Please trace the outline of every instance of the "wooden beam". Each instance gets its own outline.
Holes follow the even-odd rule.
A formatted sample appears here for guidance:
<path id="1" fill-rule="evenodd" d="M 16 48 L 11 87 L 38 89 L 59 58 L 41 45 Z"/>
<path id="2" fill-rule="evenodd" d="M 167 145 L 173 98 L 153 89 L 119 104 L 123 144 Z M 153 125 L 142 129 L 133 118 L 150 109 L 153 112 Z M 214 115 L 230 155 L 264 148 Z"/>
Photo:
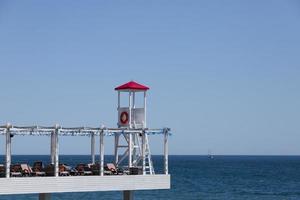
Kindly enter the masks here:
<path id="1" fill-rule="evenodd" d="M 104 135 L 103 130 L 100 134 L 100 176 L 103 176 L 104 174 Z"/>
<path id="2" fill-rule="evenodd" d="M 95 164 L 95 134 L 93 133 L 91 133 L 91 160 L 92 164 Z"/>
<path id="3" fill-rule="evenodd" d="M 123 200 L 133 200 L 134 198 L 134 192 L 129 190 L 125 190 L 127 191 L 123 191 Z"/>
<path id="4" fill-rule="evenodd" d="M 0 195 L 17 194 L 29 194 L 50 193 L 73 192 L 84 192 L 107 191 L 113 191 L 136 190 L 145 190 L 166 189 L 170 189 L 170 175 L 120 175 L 118 176 L 82 176 L 48 177 L 36 177 L 4 178 L 0 178 Z"/>
<path id="5" fill-rule="evenodd" d="M 10 177 L 10 173 L 11 159 L 11 135 L 10 131 L 11 125 L 8 123 L 6 127 L 6 178 L 9 178 Z"/>
<path id="6" fill-rule="evenodd" d="M 49 193 L 40 193 L 39 196 L 39 200 L 51 200 L 51 194 Z"/>
<path id="7" fill-rule="evenodd" d="M 145 142 L 146 144 L 145 137 L 145 132 L 143 132 L 142 137 L 142 171 L 144 176 L 146 173 L 146 167 L 145 152 L 146 146 Z"/>
<path id="8" fill-rule="evenodd" d="M 59 175 L 59 136 L 58 138 L 59 132 L 59 127 L 60 126 L 56 125 L 55 132 L 55 158 L 54 171 L 55 177 L 58 177 Z"/>
<path id="9" fill-rule="evenodd" d="M 164 138 L 164 173 L 166 174 L 170 173 L 168 171 L 168 133 L 165 129 Z"/>

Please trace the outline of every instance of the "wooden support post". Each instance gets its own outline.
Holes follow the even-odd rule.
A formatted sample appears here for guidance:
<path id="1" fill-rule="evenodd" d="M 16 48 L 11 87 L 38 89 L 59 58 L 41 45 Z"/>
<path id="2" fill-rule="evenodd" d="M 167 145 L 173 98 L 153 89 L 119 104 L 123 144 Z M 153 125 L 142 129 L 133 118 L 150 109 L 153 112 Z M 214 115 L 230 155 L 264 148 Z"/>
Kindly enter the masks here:
<path id="1" fill-rule="evenodd" d="M 123 200 L 133 200 L 134 198 L 134 191 L 125 190 L 127 191 L 123 191 Z"/>
<path id="2" fill-rule="evenodd" d="M 168 132 L 166 129 L 164 132 L 164 173 L 166 174 L 170 173 L 168 171 Z"/>
<path id="3" fill-rule="evenodd" d="M 10 173 L 11 159 L 11 136 L 10 129 L 12 126 L 8 123 L 7 122 L 6 131 L 6 178 L 9 178 L 10 177 Z"/>
<path id="4" fill-rule="evenodd" d="M 51 200 L 51 194 L 49 193 L 40 193 L 39 196 L 39 200 Z"/>
<path id="5" fill-rule="evenodd" d="M 95 134 L 93 133 L 91 133 L 91 158 L 92 164 L 95 164 Z"/>
<path id="6" fill-rule="evenodd" d="M 128 124 L 129 122 L 129 128 L 132 128 L 132 92 L 129 92 L 129 119 Z"/>
<path id="7" fill-rule="evenodd" d="M 132 133 L 128 133 L 128 166 L 129 168 L 132 167 Z"/>
<path id="8" fill-rule="evenodd" d="M 100 176 L 103 176 L 104 174 L 104 134 L 103 129 L 100 134 Z"/>
<path id="9" fill-rule="evenodd" d="M 132 133 L 132 164 L 133 166 L 137 166 L 138 163 L 136 163 L 137 159 L 137 147 L 136 149 L 137 145 L 136 142 L 137 142 L 136 140 L 138 136 L 136 133 Z"/>
<path id="10" fill-rule="evenodd" d="M 51 160 L 51 164 L 54 165 L 55 159 L 55 131 L 53 132 L 51 132 L 50 150 Z"/>
<path id="11" fill-rule="evenodd" d="M 146 167 L 145 152 L 146 145 L 145 142 L 146 144 L 145 137 L 146 137 L 145 134 L 146 134 L 145 131 L 143 131 L 142 136 L 142 171 L 144 176 L 146 173 Z"/>
<path id="12" fill-rule="evenodd" d="M 136 105 L 135 100 L 136 93 L 134 92 L 132 92 L 133 96 L 132 94 L 132 112 L 131 110 L 132 114 L 131 117 L 132 115 L 132 120 L 131 121 L 133 126 L 132 127 L 132 128 L 136 128 L 135 115 L 135 110 L 136 106 L 135 103 Z M 135 141 L 134 139 L 133 141 Z"/>
<path id="13" fill-rule="evenodd" d="M 120 91 L 118 91 L 118 110 L 120 107 Z"/>
<path id="14" fill-rule="evenodd" d="M 116 168 L 118 166 L 119 158 L 118 152 L 119 140 L 120 135 L 119 134 L 115 134 L 115 145 L 114 143 L 115 149 L 114 150 L 115 162 Z"/>
<path id="15" fill-rule="evenodd" d="M 54 170 L 55 177 L 58 177 L 59 175 L 59 136 L 58 138 L 59 132 L 59 127 L 57 124 L 55 127 L 55 146 L 54 144 L 55 148 L 55 155 Z"/>
<path id="16" fill-rule="evenodd" d="M 147 107 L 146 103 L 147 105 L 147 100 L 146 91 L 144 91 L 144 121 L 143 128 L 146 128 L 147 126 L 146 119 L 147 121 L 147 117 L 146 114 L 147 116 L 146 110 L 147 112 Z"/>

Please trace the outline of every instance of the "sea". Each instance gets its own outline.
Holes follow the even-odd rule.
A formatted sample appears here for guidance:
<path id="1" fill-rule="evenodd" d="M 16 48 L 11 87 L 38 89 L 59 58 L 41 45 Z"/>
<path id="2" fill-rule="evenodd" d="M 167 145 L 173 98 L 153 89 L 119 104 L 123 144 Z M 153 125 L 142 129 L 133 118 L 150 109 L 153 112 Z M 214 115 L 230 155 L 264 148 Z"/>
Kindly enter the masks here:
<path id="1" fill-rule="evenodd" d="M 171 155 L 169 158 L 169 171 L 171 175 L 171 190 L 135 191 L 135 199 L 142 200 L 168 200 L 172 199 L 185 200 L 284 200 L 300 200 L 300 156 L 220 156 L 216 155 L 212 158 L 209 156 L 179 156 Z M 122 199 L 122 192 L 117 191 L 115 192 L 99 192 L 65 193 L 54 193 L 51 199 L 58 200 L 71 200 L 98 199 L 117 200 Z M 49 163 L 50 157 L 39 155 L 14 155 L 12 158 L 13 163 L 28 163 L 32 165 L 34 161 L 42 160 L 45 164 Z M 90 163 L 90 156 L 86 155 L 60 155 L 60 162 L 75 166 L 78 163 Z M 23 200 L 34 200 L 38 199 L 38 195 L 32 194 L 30 195 L 0 195 L 0 200 L 14 200 L 18 199 Z M 162 173 L 163 167 L 163 156 L 153 156 L 154 165 L 157 173 Z M 105 156 L 106 163 L 112 161 L 113 156 Z M 4 163 L 4 156 L 0 156 L 0 163 Z"/>

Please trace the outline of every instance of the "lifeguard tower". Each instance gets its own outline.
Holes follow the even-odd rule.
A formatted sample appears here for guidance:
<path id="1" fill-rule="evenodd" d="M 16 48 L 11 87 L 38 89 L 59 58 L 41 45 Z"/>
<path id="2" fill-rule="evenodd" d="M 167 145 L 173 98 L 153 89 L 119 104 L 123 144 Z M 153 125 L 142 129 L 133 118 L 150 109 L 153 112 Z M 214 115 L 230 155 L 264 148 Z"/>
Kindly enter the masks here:
<path id="1" fill-rule="evenodd" d="M 146 130 L 146 104 L 147 92 L 150 88 L 133 81 L 128 82 L 115 88 L 118 93 L 118 127 L 128 129 L 139 129 Z M 155 174 L 151 157 L 148 135 L 146 134 L 139 134 L 134 131 L 132 133 L 126 134 L 115 134 L 115 163 L 118 167 L 123 161 L 128 162 L 128 168 L 138 167 L 141 161 L 142 161 L 143 149 L 146 161 L 143 167 L 143 174 Z M 121 107 L 121 93 L 125 93 L 126 97 L 128 93 L 128 106 L 124 107 Z M 143 101 L 143 107 L 136 107 L 136 99 L 138 93 L 142 93 Z M 123 152 L 121 156 L 119 156 L 119 152 Z M 141 145 L 144 144 L 144 148 Z"/>

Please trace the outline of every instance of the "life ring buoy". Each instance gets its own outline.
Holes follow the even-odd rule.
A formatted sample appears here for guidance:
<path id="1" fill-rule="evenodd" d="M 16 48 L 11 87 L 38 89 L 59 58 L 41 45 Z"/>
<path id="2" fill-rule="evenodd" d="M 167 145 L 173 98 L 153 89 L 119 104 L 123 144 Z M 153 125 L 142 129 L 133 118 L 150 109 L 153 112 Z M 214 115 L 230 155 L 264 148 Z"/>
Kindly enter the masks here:
<path id="1" fill-rule="evenodd" d="M 127 124 L 129 120 L 129 116 L 127 112 L 125 111 L 121 113 L 120 116 L 120 122 L 123 124 Z"/>

